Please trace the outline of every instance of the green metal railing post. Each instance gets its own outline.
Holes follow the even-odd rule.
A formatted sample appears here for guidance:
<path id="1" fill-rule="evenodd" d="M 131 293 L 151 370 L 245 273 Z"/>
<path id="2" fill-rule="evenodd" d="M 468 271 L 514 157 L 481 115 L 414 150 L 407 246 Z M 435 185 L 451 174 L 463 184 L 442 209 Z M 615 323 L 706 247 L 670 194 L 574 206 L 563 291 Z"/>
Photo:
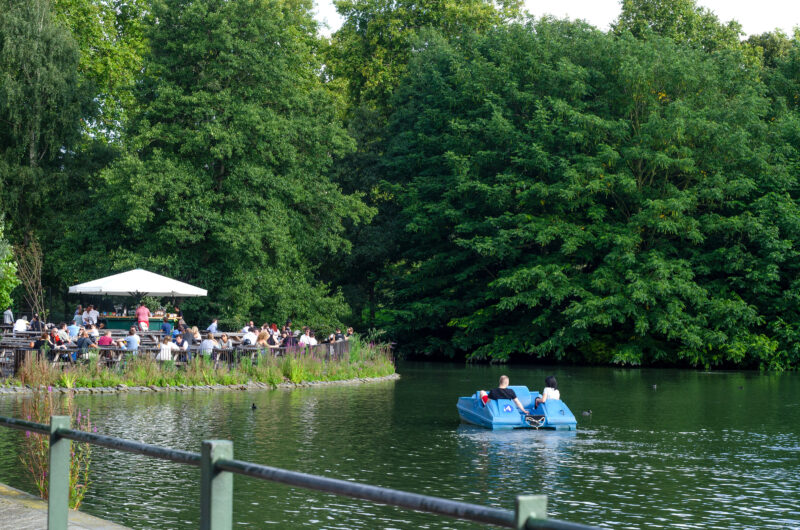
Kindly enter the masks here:
<path id="1" fill-rule="evenodd" d="M 547 495 L 522 495 L 516 497 L 515 508 L 515 528 L 518 530 L 524 530 L 529 519 L 546 519 L 547 503 Z"/>
<path id="2" fill-rule="evenodd" d="M 202 442 L 201 453 L 201 513 L 200 526 L 201 530 L 230 530 L 232 526 L 233 480 L 233 473 L 226 471 L 217 470 L 215 465 L 218 460 L 222 459 L 229 460 L 233 459 L 233 442 L 228 440 L 207 440 Z"/>
<path id="3" fill-rule="evenodd" d="M 49 474 L 48 497 L 48 530 L 66 530 L 68 526 L 69 500 L 70 447 L 70 440 L 56 435 L 58 429 L 70 429 L 70 416 L 51 416 L 49 446 Z"/>

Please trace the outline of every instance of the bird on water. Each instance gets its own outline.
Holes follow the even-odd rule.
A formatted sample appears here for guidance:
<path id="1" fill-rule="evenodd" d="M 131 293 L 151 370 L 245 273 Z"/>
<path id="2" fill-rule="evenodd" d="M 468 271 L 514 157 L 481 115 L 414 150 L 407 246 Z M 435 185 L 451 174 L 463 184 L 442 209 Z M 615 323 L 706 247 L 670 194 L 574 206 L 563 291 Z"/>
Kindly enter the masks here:
<path id="1" fill-rule="evenodd" d="M 591 409 L 587 410 L 582 411 L 582 415 L 585 416 L 591 416 L 592 414 L 592 413 Z"/>
<path id="2" fill-rule="evenodd" d="M 254 403 L 252 403 L 251 408 L 252 410 L 256 410 L 257 408 L 256 404 Z"/>

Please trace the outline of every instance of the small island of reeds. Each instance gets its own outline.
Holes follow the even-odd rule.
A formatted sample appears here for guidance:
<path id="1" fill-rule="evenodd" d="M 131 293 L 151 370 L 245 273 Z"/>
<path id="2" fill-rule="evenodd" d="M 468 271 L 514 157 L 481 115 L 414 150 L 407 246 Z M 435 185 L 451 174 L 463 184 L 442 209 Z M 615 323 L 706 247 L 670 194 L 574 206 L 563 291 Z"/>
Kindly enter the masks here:
<path id="1" fill-rule="evenodd" d="M 355 379 L 384 377 L 396 373 L 391 350 L 388 345 L 365 343 L 356 338 L 351 341 L 348 355 L 338 358 L 320 358 L 304 348 L 275 355 L 268 349 L 239 356 L 232 362 L 223 362 L 204 356 L 195 356 L 189 363 L 159 362 L 148 356 L 130 356 L 115 364 L 110 365 L 101 361 L 86 361 L 74 363 L 56 363 L 31 356 L 23 362 L 15 375 L 3 382 L 3 386 L 19 386 L 64 388 L 133 387 L 166 387 L 228 385 L 243 385 L 251 383 L 264 383 L 274 388 L 283 383 L 305 383 L 341 381 Z"/>

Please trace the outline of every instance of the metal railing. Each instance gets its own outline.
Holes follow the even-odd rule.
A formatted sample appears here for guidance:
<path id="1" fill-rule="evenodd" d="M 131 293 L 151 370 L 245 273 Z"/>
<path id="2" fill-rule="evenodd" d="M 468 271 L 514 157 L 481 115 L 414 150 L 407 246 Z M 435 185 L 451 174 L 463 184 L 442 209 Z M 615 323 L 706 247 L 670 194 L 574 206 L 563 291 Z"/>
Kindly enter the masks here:
<path id="1" fill-rule="evenodd" d="M 69 416 L 52 416 L 50 426 L 19 419 L 0 416 L 0 426 L 49 435 L 48 530 L 67 530 L 68 515 L 70 456 L 70 441 L 83 442 L 111 449 L 199 467 L 201 471 L 201 503 L 200 528 L 206 530 L 231 530 L 233 521 L 233 473 L 288 485 L 424 512 L 512 529 L 539 529 L 570 530 L 590 529 L 595 527 L 546 518 L 547 497 L 543 495 L 517 495 L 514 511 L 490 507 L 298 472 L 233 459 L 233 442 L 226 440 L 207 440 L 202 442 L 200 453 L 179 450 L 72 429 Z"/>

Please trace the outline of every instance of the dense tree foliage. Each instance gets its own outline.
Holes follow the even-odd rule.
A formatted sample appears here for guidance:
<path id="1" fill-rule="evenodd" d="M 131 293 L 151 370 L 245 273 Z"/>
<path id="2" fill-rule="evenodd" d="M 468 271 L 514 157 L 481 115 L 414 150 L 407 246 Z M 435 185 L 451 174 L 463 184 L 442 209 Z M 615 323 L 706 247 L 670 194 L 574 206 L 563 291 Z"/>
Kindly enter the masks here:
<path id="1" fill-rule="evenodd" d="M 83 125 L 86 131 L 96 136 L 105 136 L 111 139 L 118 137 L 126 112 L 134 103 L 132 91 L 136 76 L 142 65 L 142 58 L 147 49 L 144 34 L 149 0 L 52 0 L 52 10 L 55 18 L 68 28 L 77 44 L 80 54 L 78 72 L 87 88 L 91 92 L 99 110 L 90 120 L 84 120 Z"/>
<path id="2" fill-rule="evenodd" d="M 80 119 L 92 113 L 86 93 L 82 91 L 77 69 L 79 54 L 74 40 L 68 30 L 54 19 L 47 0 L 18 1 L 0 1 L 0 124 L 0 208 L 6 213 L 11 232 L 19 237 L 41 226 L 38 218 L 47 208 L 51 195 L 57 188 L 59 170 L 68 154 L 64 149 L 76 143 L 80 135 Z"/>
<path id="3" fill-rule="evenodd" d="M 349 242 L 342 238 L 342 218 L 358 221 L 369 213 L 356 197 L 344 195 L 325 177 L 332 157 L 349 149 L 352 143 L 336 119 L 337 111 L 320 80 L 315 27 L 307 3 L 205 0 L 154 2 L 152 16 L 156 21 L 147 36 L 151 47 L 137 93 L 137 112 L 130 123 L 125 140 L 125 154 L 102 173 L 85 220 L 88 230 L 75 230 L 66 253 L 80 247 L 80 258 L 73 263 L 76 272 L 99 274 L 110 260 L 115 270 L 140 265 L 203 285 L 214 295 L 193 305 L 207 315 L 217 314 L 230 320 L 297 317 L 323 324 L 337 323 L 346 310 L 340 295 L 315 279 L 315 270 L 323 258 L 349 250 Z"/>
<path id="4" fill-rule="evenodd" d="M 475 32 L 479 33 L 504 24 L 521 16 L 522 0 L 464 0 L 457 2 L 437 0 L 338 0 L 334 3 L 345 20 L 343 25 L 333 36 L 326 54 L 326 70 L 332 81 L 329 85 L 346 93 L 345 120 L 350 134 L 356 141 L 356 150 L 336 161 L 334 179 L 348 192 L 364 192 L 366 202 L 378 211 L 370 225 L 351 226 L 348 235 L 355 249 L 346 259 L 329 264 L 328 272 L 333 281 L 342 285 L 357 318 L 362 317 L 361 325 L 375 326 L 376 307 L 392 302 L 384 271 L 398 258 L 398 241 L 403 238 L 403 230 L 397 221 L 398 205 L 396 195 L 384 186 L 382 161 L 385 153 L 387 120 L 392 111 L 391 97 L 405 73 L 420 31 L 434 29 L 446 38 L 456 40 Z"/>
<path id="5" fill-rule="evenodd" d="M 3 311 L 7 308 L 11 306 L 12 301 L 11 294 L 14 289 L 19 283 L 16 273 L 16 266 L 11 246 L 4 237 L 4 223 L 0 218 L 0 307 Z"/>
<path id="6" fill-rule="evenodd" d="M 654 34 L 671 39 L 676 42 L 710 51 L 726 48 L 735 49 L 740 47 L 741 25 L 734 21 L 722 24 L 714 13 L 696 4 L 694 0 L 621 0 L 622 7 L 621 14 L 612 29 L 618 33 L 629 32 L 637 38 L 641 38 Z"/>
<path id="7" fill-rule="evenodd" d="M 407 231 L 406 248 L 397 267 L 396 324 L 409 336 L 421 338 L 418 348 L 468 351 L 472 357 L 503 359 L 517 352 L 546 357 L 624 363 L 686 360 L 692 364 L 715 365 L 723 362 L 783 366 L 800 358 L 788 335 L 797 323 L 797 254 L 800 232 L 796 174 L 791 174 L 783 149 L 782 126 L 765 120 L 770 108 L 756 69 L 747 68 L 745 53 L 728 49 L 712 55 L 658 36 L 644 40 L 608 35 L 579 24 L 544 21 L 534 25 L 510 27 L 454 45 L 439 37 L 427 36 L 396 101 L 386 168 L 398 186 Z"/>
<path id="8" fill-rule="evenodd" d="M 722 21 L 692 0 L 622 0 L 622 14 L 607 33 L 578 22 L 525 18 L 521 0 L 337 0 L 345 24 L 328 40 L 319 38 L 309 0 L 0 0 L 0 208 L 11 244 L 40 240 L 44 254 L 44 282 L 48 292 L 64 293 L 69 284 L 134 267 L 144 267 L 207 287 L 211 296 L 183 307 L 196 320 L 217 316 L 237 328 L 245 319 L 293 319 L 327 327 L 344 321 L 386 328 L 405 351 L 501 361 L 522 356 L 574 362 L 784 368 L 800 366 L 800 36 L 771 32 L 744 39 L 739 23 Z M 0 243 L 0 300 L 16 282 L 6 246 Z"/>

